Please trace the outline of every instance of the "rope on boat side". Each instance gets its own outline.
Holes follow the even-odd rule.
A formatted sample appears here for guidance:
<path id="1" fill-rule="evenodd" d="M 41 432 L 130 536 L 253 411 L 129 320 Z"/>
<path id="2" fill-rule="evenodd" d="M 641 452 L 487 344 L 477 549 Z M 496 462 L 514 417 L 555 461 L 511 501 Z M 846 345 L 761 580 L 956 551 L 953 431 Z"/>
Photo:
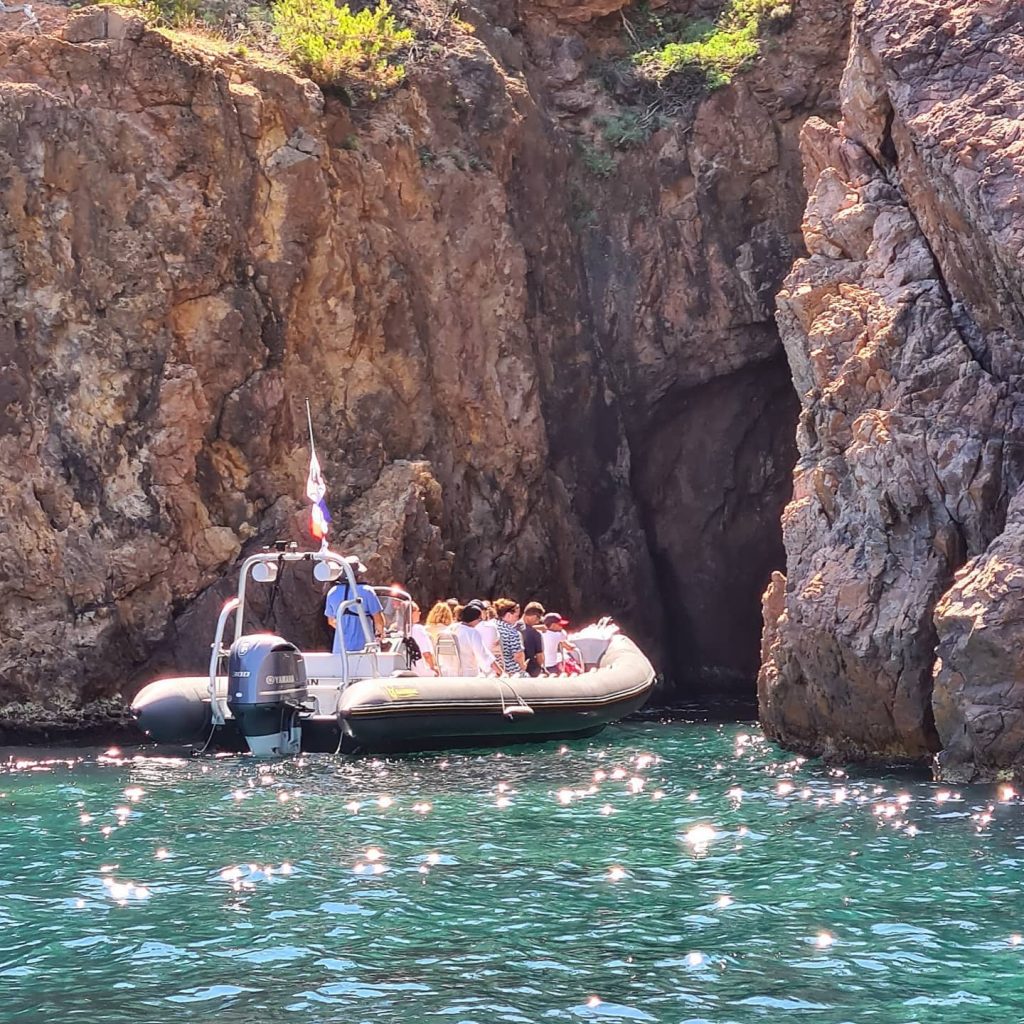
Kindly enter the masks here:
<path id="1" fill-rule="evenodd" d="M 523 698 L 506 678 L 500 676 L 495 678 L 498 684 L 499 696 L 501 703 L 503 717 L 512 718 L 516 712 L 517 708 L 521 708 L 525 714 L 534 714 L 534 710 Z M 502 689 L 503 686 L 507 686 L 512 693 L 518 703 L 511 708 L 507 707 Z"/>

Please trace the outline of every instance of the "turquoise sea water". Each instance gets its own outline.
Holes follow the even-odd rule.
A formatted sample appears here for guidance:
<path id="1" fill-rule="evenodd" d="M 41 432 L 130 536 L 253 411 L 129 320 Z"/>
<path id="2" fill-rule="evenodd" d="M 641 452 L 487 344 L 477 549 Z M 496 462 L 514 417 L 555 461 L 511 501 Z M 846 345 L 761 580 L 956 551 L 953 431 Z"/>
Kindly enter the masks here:
<path id="1" fill-rule="evenodd" d="M 753 724 L 625 723 L 588 742 L 495 752 L 352 761 L 319 756 L 272 764 L 241 758 L 178 760 L 139 755 L 24 753 L 0 770 L 0 1021 L 496 1022 L 578 1021 L 739 1022 L 1017 1022 L 1024 1012 L 1024 810 L 1015 794 L 992 787 L 959 791 L 906 774 L 843 774 L 780 752 L 762 740 Z"/>

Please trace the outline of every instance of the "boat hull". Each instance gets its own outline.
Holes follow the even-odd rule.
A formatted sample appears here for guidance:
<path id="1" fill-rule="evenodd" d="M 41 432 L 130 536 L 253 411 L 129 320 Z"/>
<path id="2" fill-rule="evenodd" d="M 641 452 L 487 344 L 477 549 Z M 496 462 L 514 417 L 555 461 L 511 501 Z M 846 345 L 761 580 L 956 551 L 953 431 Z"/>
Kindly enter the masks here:
<path id="1" fill-rule="evenodd" d="M 608 644 L 596 667 L 580 675 L 536 678 L 454 677 L 420 677 L 410 673 L 355 681 L 338 694 L 337 687 L 322 686 L 315 711 L 301 717 L 301 750 L 308 752 L 377 753 L 406 752 L 517 744 L 590 736 L 642 707 L 649 697 L 656 677 L 652 666 L 636 645 L 625 636 L 615 635 Z M 225 724 L 213 727 L 207 680 L 196 677 L 160 680 L 143 689 L 132 705 L 142 730 L 159 742 L 188 745 L 214 751 L 236 751 L 245 740 L 227 708 Z"/>

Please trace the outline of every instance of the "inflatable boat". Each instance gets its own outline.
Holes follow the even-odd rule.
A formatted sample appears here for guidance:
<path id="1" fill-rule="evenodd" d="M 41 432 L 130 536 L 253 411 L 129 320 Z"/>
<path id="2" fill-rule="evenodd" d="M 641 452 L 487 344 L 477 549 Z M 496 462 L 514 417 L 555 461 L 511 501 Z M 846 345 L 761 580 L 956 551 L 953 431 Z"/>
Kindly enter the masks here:
<path id="1" fill-rule="evenodd" d="M 351 561 L 329 550 L 299 552 L 294 544 L 253 555 L 242 564 L 237 595 L 225 604 L 218 619 L 207 675 L 158 679 L 141 689 L 131 707 L 141 729 L 156 742 L 190 746 L 199 751 L 246 751 L 261 757 L 281 757 L 305 752 L 386 753 L 500 745 L 590 736 L 643 706 L 654 684 L 655 671 L 638 647 L 607 620 L 570 636 L 584 668 L 579 674 L 553 677 L 462 676 L 457 654 L 438 655 L 442 676 L 421 676 L 412 671 L 411 645 L 406 642 L 411 597 L 396 588 L 380 588 L 389 605 L 391 624 L 384 642 L 376 644 L 369 619 L 358 597 L 340 606 L 359 616 L 368 646 L 358 653 L 304 652 L 286 639 L 269 633 L 242 634 L 248 584 L 274 583 L 289 563 L 307 563 L 312 582 L 321 584 L 347 578 L 350 594 L 358 594 Z M 233 616 L 233 640 L 225 642 Z"/>

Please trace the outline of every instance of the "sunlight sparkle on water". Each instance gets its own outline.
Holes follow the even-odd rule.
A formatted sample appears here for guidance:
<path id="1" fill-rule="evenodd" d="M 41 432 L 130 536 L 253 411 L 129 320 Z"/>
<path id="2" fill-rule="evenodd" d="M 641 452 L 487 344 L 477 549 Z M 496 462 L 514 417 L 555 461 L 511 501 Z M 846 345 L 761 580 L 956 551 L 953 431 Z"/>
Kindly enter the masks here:
<path id="1" fill-rule="evenodd" d="M 78 759 L 72 775 L 41 760 L 7 760 L 0 843 L 5 845 L 3 924 L 19 945 L 10 966 L 32 968 L 10 989 L 17 1019 L 31 1020 L 40 1000 L 56 1021 L 62 964 L 81 961 L 84 995 L 101 1003 L 122 983 L 206 1003 L 210 1019 L 226 1019 L 249 998 L 200 976 L 213 955 L 265 955 L 284 985 L 253 996 L 272 1019 L 316 1024 L 344 984 L 372 985 L 374 999 L 360 999 L 359 1020 L 367 1023 L 493 1017 L 451 995 L 471 970 L 480 1006 L 508 1006 L 508 1020 L 636 1020 L 738 1024 L 802 1017 L 805 997 L 823 1023 L 877 1018 L 877 1024 L 967 1020 L 972 1007 L 999 1024 L 1020 1019 L 1019 971 L 1024 935 L 1017 896 L 1024 867 L 1024 815 L 1016 789 L 1006 783 L 952 792 L 903 769 L 837 775 L 818 761 L 802 766 L 737 726 L 628 723 L 593 743 L 575 742 L 563 758 L 553 743 L 531 751 L 461 753 L 445 759 L 336 759 L 316 756 L 268 765 L 241 758 L 166 761 Z M 523 936 L 553 965 L 544 983 L 516 985 L 509 966 L 523 949 Z M 311 971 L 310 953 L 342 949 L 352 967 Z M 478 971 L 462 958 L 469 947 L 488 952 Z M 93 1024 L 115 1024 L 116 1007 Z"/>
<path id="2" fill-rule="evenodd" d="M 691 848 L 695 855 L 700 855 L 706 853 L 716 834 L 715 829 L 707 825 L 701 824 L 690 827 L 685 834 L 685 841 Z"/>

